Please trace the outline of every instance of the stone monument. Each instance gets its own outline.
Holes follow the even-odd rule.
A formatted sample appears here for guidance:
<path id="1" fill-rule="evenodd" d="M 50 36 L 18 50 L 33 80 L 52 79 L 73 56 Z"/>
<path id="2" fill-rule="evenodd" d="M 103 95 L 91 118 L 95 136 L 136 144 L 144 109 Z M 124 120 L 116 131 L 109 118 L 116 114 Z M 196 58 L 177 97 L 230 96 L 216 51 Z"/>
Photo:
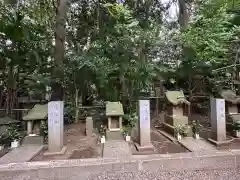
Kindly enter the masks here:
<path id="1" fill-rule="evenodd" d="M 210 98 L 211 114 L 211 138 L 208 140 L 210 141 L 217 146 L 220 145 L 228 143 L 228 141 L 226 141 L 226 125 L 225 106 L 225 100 L 223 99 Z"/>
<path id="2" fill-rule="evenodd" d="M 138 105 L 138 120 L 139 118 L 138 125 L 138 130 L 139 144 L 136 144 L 138 151 L 153 151 L 154 149 L 153 145 L 151 143 L 151 135 L 150 118 L 150 101 L 148 100 L 139 100 Z"/>
<path id="3" fill-rule="evenodd" d="M 48 152 L 44 154 L 46 155 L 59 154 L 64 154 L 66 150 L 65 146 L 64 148 L 63 146 L 63 142 L 64 124 L 64 105 L 63 101 L 52 101 L 48 103 Z"/>
<path id="4" fill-rule="evenodd" d="M 91 117 L 87 117 L 86 120 L 86 136 L 87 136 L 91 137 L 93 134 L 93 118 Z"/>

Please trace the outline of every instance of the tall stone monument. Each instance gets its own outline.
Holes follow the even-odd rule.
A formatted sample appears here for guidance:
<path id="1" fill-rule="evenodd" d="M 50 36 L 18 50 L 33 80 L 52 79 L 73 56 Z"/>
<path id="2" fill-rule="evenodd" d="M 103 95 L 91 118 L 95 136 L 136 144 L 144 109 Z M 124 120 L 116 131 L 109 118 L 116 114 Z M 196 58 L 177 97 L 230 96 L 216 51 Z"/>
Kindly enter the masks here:
<path id="1" fill-rule="evenodd" d="M 64 148 L 63 146 L 63 142 L 64 124 L 64 105 L 63 101 L 52 101 L 48 103 L 48 152 L 44 155 L 59 154 L 64 154 L 66 150 L 65 146 Z"/>
<path id="2" fill-rule="evenodd" d="M 216 145 L 226 144 L 227 143 L 226 138 L 226 124 L 225 107 L 225 100 L 223 99 L 210 98 L 211 114 L 211 137 L 209 140 Z"/>
<path id="3" fill-rule="evenodd" d="M 151 134 L 150 128 L 151 130 L 150 123 L 150 104 L 149 100 L 139 100 L 138 105 L 138 120 L 139 118 L 138 127 L 139 145 L 137 145 L 138 152 L 139 151 L 153 151 L 154 149 L 152 144 L 151 143 L 151 139 L 150 132 Z"/>

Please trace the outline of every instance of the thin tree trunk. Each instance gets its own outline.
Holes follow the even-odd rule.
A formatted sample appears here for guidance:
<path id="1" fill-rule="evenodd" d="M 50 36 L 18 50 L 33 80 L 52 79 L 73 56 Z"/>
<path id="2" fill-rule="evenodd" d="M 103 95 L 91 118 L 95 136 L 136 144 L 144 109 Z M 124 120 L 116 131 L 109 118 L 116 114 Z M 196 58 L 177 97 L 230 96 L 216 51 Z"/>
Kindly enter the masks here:
<path id="1" fill-rule="evenodd" d="M 75 123 L 78 121 L 79 117 L 79 89 L 75 88 Z"/>
<path id="2" fill-rule="evenodd" d="M 64 69 L 63 69 L 65 50 L 65 44 L 66 28 L 65 28 L 67 16 L 68 2 L 68 0 L 59 0 L 57 1 L 56 18 L 56 22 L 55 39 L 55 43 L 54 62 L 54 68 L 52 73 L 52 77 L 54 82 L 52 84 L 52 93 L 53 91 L 51 98 L 52 101 L 57 100 L 63 100 L 64 93 L 62 83 L 64 79 Z"/>

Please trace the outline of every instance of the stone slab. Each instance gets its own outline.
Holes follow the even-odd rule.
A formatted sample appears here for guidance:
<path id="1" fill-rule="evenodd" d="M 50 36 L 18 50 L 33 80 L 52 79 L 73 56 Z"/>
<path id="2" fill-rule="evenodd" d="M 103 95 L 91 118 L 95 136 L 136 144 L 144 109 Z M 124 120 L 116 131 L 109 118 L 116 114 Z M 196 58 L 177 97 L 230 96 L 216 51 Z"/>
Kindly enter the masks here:
<path id="1" fill-rule="evenodd" d="M 104 145 L 103 154 L 103 158 L 117 158 L 117 159 L 121 158 L 125 159 L 123 158 L 128 158 L 132 156 L 131 150 L 128 142 L 124 141 L 107 141 Z"/>
<path id="2" fill-rule="evenodd" d="M 185 137 L 178 141 L 178 142 L 190 151 L 194 152 L 195 151 L 211 150 L 215 150 L 216 148 L 212 145 L 203 139 L 197 139 L 199 140 L 192 138 L 194 137 Z"/>
<path id="3" fill-rule="evenodd" d="M 17 148 L 14 149 L 2 157 L 0 159 L 0 164 L 14 163 L 18 163 L 25 162 L 30 160 L 38 154 L 44 147 L 43 145 L 28 145 L 24 146 L 21 146 Z"/>

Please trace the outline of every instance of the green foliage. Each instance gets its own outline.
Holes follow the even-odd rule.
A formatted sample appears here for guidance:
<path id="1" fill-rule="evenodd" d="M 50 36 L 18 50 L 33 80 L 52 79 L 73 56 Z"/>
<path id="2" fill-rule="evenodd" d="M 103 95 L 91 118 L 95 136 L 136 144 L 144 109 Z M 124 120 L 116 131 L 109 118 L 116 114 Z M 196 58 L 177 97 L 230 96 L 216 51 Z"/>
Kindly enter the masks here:
<path id="1" fill-rule="evenodd" d="M 20 134 L 19 129 L 20 126 L 18 125 L 11 125 L 7 130 L 7 135 L 11 141 L 18 140 L 20 140 L 22 138 Z"/>
<path id="2" fill-rule="evenodd" d="M 132 113 L 130 114 L 124 114 L 123 119 L 123 123 L 126 127 L 128 131 L 129 130 L 135 127 L 138 120 L 138 118 L 137 113 Z"/>
<path id="3" fill-rule="evenodd" d="M 8 137 L 7 138 L 7 133 L 6 132 L 2 132 L 0 135 L 0 146 L 5 145 L 7 141 Z"/>
<path id="4" fill-rule="evenodd" d="M 240 131 L 240 121 L 234 121 L 232 125 L 233 126 L 233 130 L 236 131 Z"/>
<path id="5" fill-rule="evenodd" d="M 192 130 L 194 134 L 199 134 L 200 130 L 202 126 L 198 120 L 197 121 L 193 120 L 195 121 L 192 121 Z"/>

